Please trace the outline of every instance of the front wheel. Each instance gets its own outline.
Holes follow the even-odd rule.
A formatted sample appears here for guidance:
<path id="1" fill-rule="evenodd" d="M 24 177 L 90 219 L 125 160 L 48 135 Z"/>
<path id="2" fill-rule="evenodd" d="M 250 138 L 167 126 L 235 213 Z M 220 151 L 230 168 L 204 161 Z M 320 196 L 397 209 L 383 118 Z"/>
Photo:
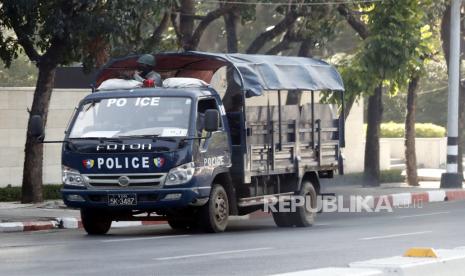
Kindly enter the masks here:
<path id="1" fill-rule="evenodd" d="M 111 227 L 112 221 L 111 217 L 102 210 L 94 209 L 81 209 L 81 218 L 83 226 L 86 232 L 90 235 L 103 235 L 107 233 Z"/>
<path id="2" fill-rule="evenodd" d="M 180 219 L 175 217 L 169 217 L 167 220 L 170 227 L 174 230 L 193 230 L 195 227 L 195 225 L 193 221 Z"/>
<path id="3" fill-rule="evenodd" d="M 199 212 L 199 218 L 200 226 L 207 232 L 214 233 L 219 232 L 223 232 L 226 228 L 228 223 L 229 213 L 229 202 L 227 193 L 223 186 L 219 184 L 214 184 L 211 190 L 210 195 L 209 201 L 203 206 L 201 208 Z"/>

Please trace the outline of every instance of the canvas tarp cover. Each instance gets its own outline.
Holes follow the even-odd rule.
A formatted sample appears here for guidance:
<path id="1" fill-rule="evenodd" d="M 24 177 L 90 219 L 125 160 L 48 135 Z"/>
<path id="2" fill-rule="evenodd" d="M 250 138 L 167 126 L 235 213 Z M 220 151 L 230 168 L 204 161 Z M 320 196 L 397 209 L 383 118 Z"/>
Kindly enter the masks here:
<path id="1" fill-rule="evenodd" d="M 156 65 L 153 69 L 161 74 L 163 78 L 172 77 L 188 77 L 197 78 L 209 83 L 214 73 L 223 66 L 229 66 L 235 69 L 237 73 L 235 79 L 246 93 L 248 97 L 261 95 L 264 90 L 307 90 L 311 91 L 330 90 L 344 91 L 342 79 L 335 68 L 323 61 L 310 58 L 285 56 L 263 55 L 206 53 L 189 51 L 180 53 L 165 53 L 155 54 L 156 60 Z M 134 70 L 137 66 L 137 59 L 140 55 L 134 55 L 109 61 L 96 76 L 95 88 L 106 79 L 118 77 L 118 72 L 122 70 Z"/>

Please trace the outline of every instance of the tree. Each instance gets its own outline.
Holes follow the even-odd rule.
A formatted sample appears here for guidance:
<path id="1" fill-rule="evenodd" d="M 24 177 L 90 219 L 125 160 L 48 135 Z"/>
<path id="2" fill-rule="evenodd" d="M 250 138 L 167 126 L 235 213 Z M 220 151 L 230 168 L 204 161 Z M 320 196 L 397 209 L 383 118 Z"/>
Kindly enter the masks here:
<path id="1" fill-rule="evenodd" d="M 57 66 L 80 60 L 86 57 L 90 60 L 95 60 L 96 56 L 93 52 L 84 52 L 89 48 L 84 47 L 97 39 L 105 41 L 109 38 L 109 32 L 116 31 L 117 26 L 113 19 L 119 17 L 123 11 L 112 9 L 120 1 L 84 1 L 56 0 L 52 1 L 32 0 L 4 0 L 0 6 L 0 57 L 7 66 L 11 65 L 12 60 L 16 59 L 21 52 L 25 53 L 29 59 L 38 69 L 38 75 L 30 115 L 40 115 L 46 124 L 50 100 Z M 22 188 L 22 203 L 42 202 L 42 180 L 43 144 L 39 143 L 32 137 L 28 128 L 26 138 Z M 13 33 L 3 31 L 12 29 Z"/>
<path id="2" fill-rule="evenodd" d="M 246 54 L 254 54 L 263 53 L 271 55 L 292 53 L 304 57 L 308 57 L 313 55 L 313 50 L 317 48 L 323 48 L 326 43 L 334 37 L 335 31 L 335 27 L 338 21 L 331 5 L 319 5 L 311 6 L 303 4 L 317 2 L 313 0 L 307 0 L 296 3 L 291 3 L 291 5 L 277 5 L 274 11 L 274 17 L 279 19 L 271 26 L 266 26 L 265 30 L 258 31 L 258 35 L 252 37 L 250 42 L 245 49 Z M 255 21 L 255 15 L 258 9 L 262 6 L 248 5 L 247 8 L 242 8 L 234 12 L 230 12 L 224 15 L 228 52 L 237 52 L 239 49 L 238 44 L 239 40 L 236 33 L 237 22 L 241 19 L 242 23 Z M 240 89 L 232 81 L 231 73 L 229 70 L 227 76 L 229 86 L 223 99 L 226 110 L 235 110 L 240 93 Z M 290 104 L 298 102 L 301 94 L 296 91 L 287 94 L 286 104 Z M 254 32 L 247 33 L 256 33 L 258 28 L 254 28 Z M 264 2 L 274 2 L 272 1 L 261 1 Z"/>
<path id="3" fill-rule="evenodd" d="M 407 99 L 405 123 L 405 153 L 406 167 L 407 183 L 412 186 L 418 186 L 417 162 L 416 158 L 415 135 L 416 112 L 417 96 L 417 92 L 420 79 L 425 73 L 425 68 L 426 64 L 435 54 L 438 45 L 434 45 L 433 32 L 438 33 L 435 22 L 437 17 L 435 5 L 441 5 L 440 0 L 439 2 L 423 1 L 419 6 L 417 14 L 417 20 L 421 26 L 420 31 L 413 34 L 417 36 L 415 39 L 418 43 L 409 63 L 408 68 L 409 76 L 407 94 Z"/>
<path id="4" fill-rule="evenodd" d="M 374 91 L 368 98 L 367 127 L 364 169 L 364 176 L 365 184 L 375 186 L 379 185 L 380 170 L 379 165 L 379 149 L 380 127 L 383 111 L 382 97 L 385 91 L 394 94 L 407 83 L 411 61 L 418 57 L 417 48 L 421 41 L 422 14 L 419 1 L 407 0 L 398 1 L 390 0 L 380 2 L 356 5 L 360 11 L 358 15 L 344 5 L 338 5 L 338 11 L 357 32 L 363 40 L 362 46 L 355 57 L 360 60 L 356 63 L 362 67 L 359 71 L 363 72 L 367 91 Z M 351 93 L 360 93 L 360 91 L 347 91 Z"/>
<path id="5" fill-rule="evenodd" d="M 180 0 L 179 4 L 175 1 L 171 18 L 171 22 L 178 40 L 178 47 L 186 51 L 196 50 L 199 44 L 200 40 L 206 29 L 211 23 L 226 14 L 240 7 L 232 3 L 228 2 L 224 4 L 220 3 L 217 8 L 203 15 L 197 13 L 203 11 L 202 5 L 193 0 Z M 194 23 L 199 20 L 198 24 Z"/>

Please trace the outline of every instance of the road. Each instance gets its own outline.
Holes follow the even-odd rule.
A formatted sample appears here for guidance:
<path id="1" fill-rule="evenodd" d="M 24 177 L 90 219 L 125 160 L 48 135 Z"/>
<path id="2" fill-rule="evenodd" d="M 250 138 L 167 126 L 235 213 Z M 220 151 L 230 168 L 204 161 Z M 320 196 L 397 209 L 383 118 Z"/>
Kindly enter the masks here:
<path id="1" fill-rule="evenodd" d="M 351 262 L 402 254 L 410 246 L 426 246 L 438 248 L 452 248 L 465 245 L 465 201 L 432 204 L 417 208 L 395 209 L 393 213 L 337 213 L 319 214 L 316 225 L 311 228 L 276 228 L 272 220 L 268 218 L 251 221 L 234 221 L 225 233 L 217 234 L 183 233 L 173 231 L 167 226 L 163 225 L 134 228 L 112 229 L 109 235 L 101 237 L 86 236 L 83 230 L 59 230 L 22 233 L 0 233 L 0 275 L 220 275 L 264 275 L 331 266 L 344 266 Z"/>

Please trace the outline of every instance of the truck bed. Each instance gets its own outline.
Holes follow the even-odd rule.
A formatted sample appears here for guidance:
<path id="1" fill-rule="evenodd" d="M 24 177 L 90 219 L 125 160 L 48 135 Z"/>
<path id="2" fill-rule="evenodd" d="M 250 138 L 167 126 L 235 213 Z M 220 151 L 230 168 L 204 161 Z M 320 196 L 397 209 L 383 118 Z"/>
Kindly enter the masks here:
<path id="1" fill-rule="evenodd" d="M 335 170 L 338 166 L 339 138 L 338 121 L 333 114 L 329 105 L 323 104 L 315 104 L 313 112 L 315 118 L 312 118 L 311 103 L 302 106 L 294 105 L 285 105 L 281 107 L 281 132 L 279 128 L 279 110 L 277 106 L 251 106 L 246 109 L 247 143 L 247 157 L 245 161 L 245 178 L 247 179 L 253 176 L 292 173 L 303 171 Z"/>

